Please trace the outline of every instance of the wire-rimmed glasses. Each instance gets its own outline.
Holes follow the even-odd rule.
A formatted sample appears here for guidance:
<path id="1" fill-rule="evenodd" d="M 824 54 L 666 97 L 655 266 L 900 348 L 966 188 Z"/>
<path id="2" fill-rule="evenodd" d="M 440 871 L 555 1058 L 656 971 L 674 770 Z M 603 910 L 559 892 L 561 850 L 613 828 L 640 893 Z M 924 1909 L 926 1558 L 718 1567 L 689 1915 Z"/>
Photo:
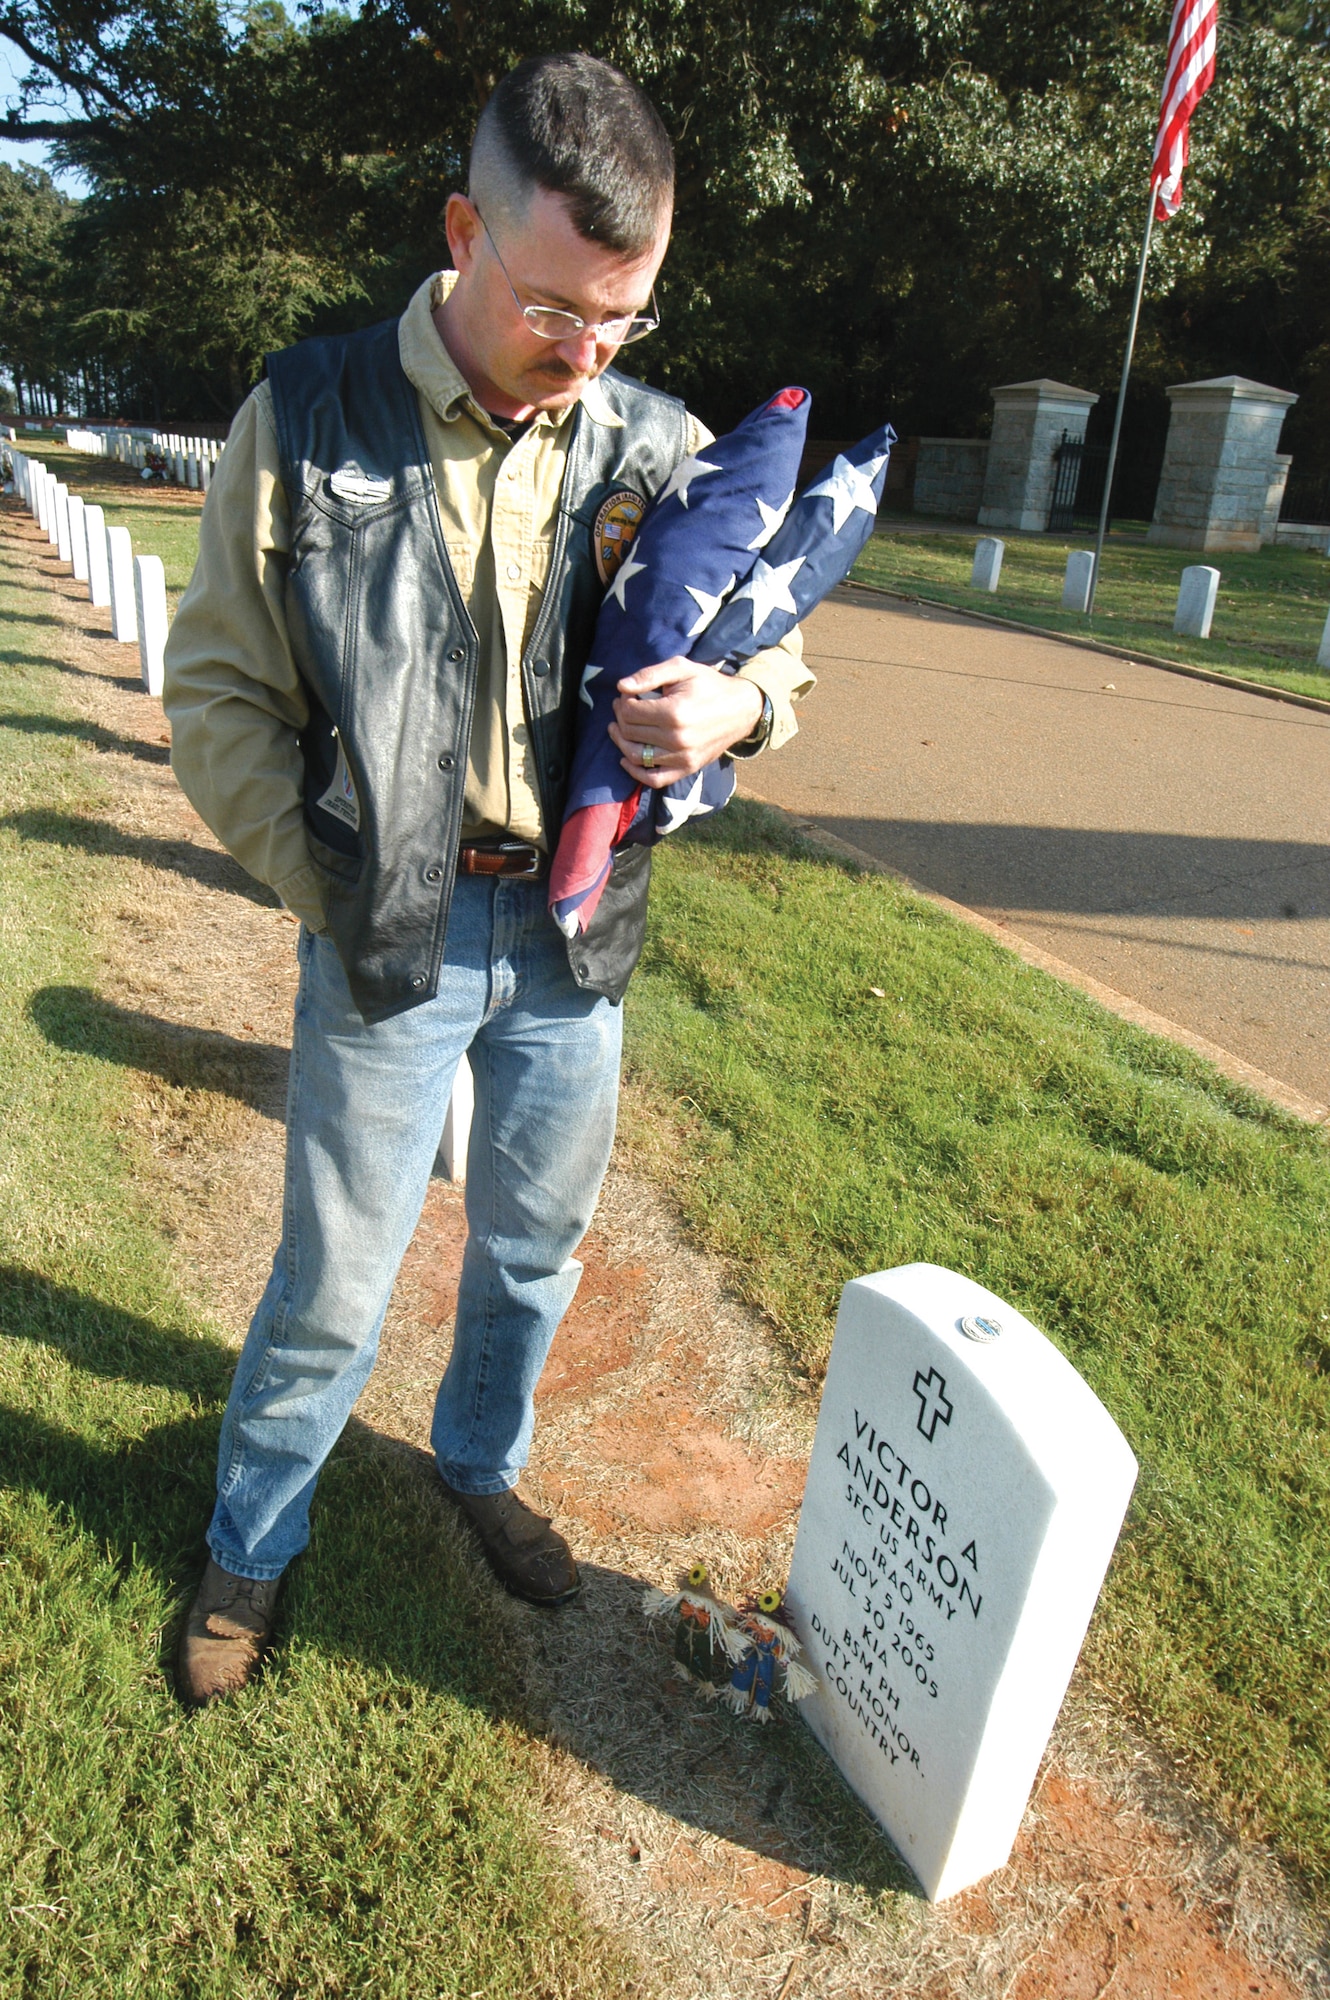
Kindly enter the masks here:
<path id="1" fill-rule="evenodd" d="M 598 322 L 588 322 L 570 310 L 534 305 L 523 305 L 508 273 L 491 231 L 477 207 L 477 212 L 518 310 L 529 328 L 538 338 L 554 342 L 572 339 L 589 332 L 607 344 L 617 346 L 629 344 L 646 336 L 658 327 L 660 319 L 653 286 L 650 299 L 650 313 L 622 316 Z"/>

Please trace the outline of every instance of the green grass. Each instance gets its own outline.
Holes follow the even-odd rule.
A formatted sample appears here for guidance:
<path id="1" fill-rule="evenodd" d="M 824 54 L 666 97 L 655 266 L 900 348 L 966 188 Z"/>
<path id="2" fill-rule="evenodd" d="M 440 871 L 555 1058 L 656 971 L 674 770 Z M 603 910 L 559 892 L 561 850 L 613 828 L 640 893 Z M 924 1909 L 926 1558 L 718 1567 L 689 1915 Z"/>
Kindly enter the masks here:
<path id="1" fill-rule="evenodd" d="M 997 594 L 970 590 L 968 582 L 978 530 L 973 535 L 900 533 L 884 528 L 875 533 L 853 572 L 858 580 L 1078 637 L 1095 637 L 1113 645 L 1329 699 L 1330 678 L 1314 664 L 1330 603 L 1330 559 L 1290 548 L 1268 548 L 1256 553 L 1206 555 L 1156 548 L 1116 535 L 1107 542 L 1093 620 L 1059 609 L 1068 549 L 1086 545 L 1085 538 L 1003 535 L 1007 546 Z M 1172 627 L 1181 570 L 1201 561 L 1221 569 L 1221 581 L 1211 637 L 1205 641 L 1175 636 Z"/>
<path id="2" fill-rule="evenodd" d="M 1324 1893 L 1330 1890 L 1330 1265 L 1330 1150 L 1323 1139 L 1221 1078 L 1188 1052 L 1129 1027 L 879 875 L 861 874 L 801 842 L 763 808 L 740 804 L 657 853 L 651 940 L 628 1001 L 630 1064 L 665 1132 L 655 1154 L 700 1241 L 729 1259 L 739 1284 L 781 1329 L 795 1359 L 816 1374 L 826 1355 L 840 1286 L 853 1276 L 923 1258 L 964 1272 L 1013 1302 L 1062 1347 L 1114 1414 L 1142 1462 L 1138 1490 L 1089 1645 L 1092 1676 L 1185 1763 L 1200 1792 L 1231 1822 L 1270 1839 Z M 634 1140 L 650 1152 L 648 1118 Z"/>
<path id="3" fill-rule="evenodd" d="M 1086 1654 L 1093 1677 L 1185 1762 L 1199 1790 L 1227 1819 L 1265 1837 L 1330 1894 L 1330 1480 L 1325 1440 L 1330 1383 L 1330 1148 L 1184 1051 L 1135 1031 L 878 876 L 860 875 L 800 842 L 761 809 L 742 805 L 659 852 L 649 951 L 628 999 L 630 1062 L 662 1119 L 656 1170 L 695 1228 L 814 1372 L 825 1356 L 839 1287 L 854 1274 L 924 1257 L 965 1271 L 1014 1301 L 1068 1353 L 1117 1417 L 1142 1461 L 1141 1480 Z M 25 1918 L 51 1961 L 94 1933 L 94 1904 L 119 1897 L 188 1911 L 179 1937 L 150 1947 L 174 1978 L 202 1937 L 238 1994 L 259 1990 L 307 1948 L 314 1888 L 283 1873 L 296 1851 L 313 1864 L 354 1793 L 357 1718 L 407 1700 L 415 1722 L 372 1739 L 404 1760 L 388 1791 L 408 1794 L 431 1754 L 459 1758 L 459 1785 L 498 1788 L 494 1810 L 547 1901 L 545 1926 L 496 1937 L 487 1996 L 522 1984 L 504 1952 L 553 1950 L 577 1923 L 524 1828 L 519 1758 L 506 1747 L 502 1672 L 448 1635 L 474 1626 L 465 1584 L 413 1520 L 414 1490 L 362 1451 L 337 1460 L 321 1490 L 319 1537 L 297 1585 L 301 1640 L 238 1710 L 182 1725 L 163 1690 L 160 1637 L 190 1571 L 228 1360 L 173 1300 L 155 1230 L 131 1202 L 111 1133 L 121 1084 L 114 1067 L 53 1052 L 23 1012 L 25 992 L 91 979 L 85 936 L 105 859 L 75 878 L 64 854 L 5 842 L 8 907 L 0 1086 L 7 1098 L 5 1208 L 29 1339 L 13 1343 L 37 1417 L 14 1515 L 33 1551 L 0 1570 L 17 1592 L 0 1650 L 0 1733 L 26 1777 L 23 1901 L 57 1903 L 85 1848 L 97 1856 L 77 1915 Z M 258 1782 L 243 1743 L 280 1726 L 295 1733 L 303 1815 L 293 1844 L 283 1799 L 266 1798 L 236 1875 L 215 1787 Z M 68 813 L 83 796 L 77 738 L 19 736 L 9 797 Z M 391 1799 L 381 1796 L 360 1840 L 347 1837 L 320 1893 L 373 1899 L 379 1841 L 400 1838 Z M 444 1842 L 442 1864 L 406 1883 L 439 1932 L 465 1882 L 484 1923 L 510 1918 Z M 377 1607 L 385 1590 L 410 1603 L 424 1563 L 441 1593 L 404 1658 L 383 1658 Z M 1330 592 L 1330 564 L 1281 550 L 1220 565 L 1290 579 L 1290 596 Z M 105 1775 L 115 1809 L 87 1806 L 74 1774 L 40 1811 L 62 1734 Z M 42 626 L 17 623 L 9 654 L 12 695 L 50 713 L 54 697 L 35 667 Z M 964 540 L 876 537 L 867 553 L 928 568 L 930 546 L 968 575 Z M 337 1958 L 317 1957 L 303 1992 L 354 1990 L 368 1915 Z M 1053 601 L 1065 551 L 1034 540 L 1009 547 L 1004 588 L 1030 563 Z M 197 1853 L 180 1830 L 196 1798 L 213 1801 Z M 390 1559 L 356 1539 L 363 1518 L 390 1525 Z M 942 597 L 939 572 L 877 579 Z M 1165 576 L 1176 576 L 1185 556 L 1137 550 Z M 32 1828 L 79 1827 L 41 1851 Z M 388 1925 L 390 1968 L 412 1948 Z M 111 1992 L 151 1991 L 137 1969 Z M 36 1589 L 48 1547 L 56 1584 Z M 324 1752 L 339 1775 L 318 1793 Z"/>
<path id="4" fill-rule="evenodd" d="M 0 925 L 0 1860 L 8 1914 L 0 1932 L 0 1993 L 156 2000 L 163 1996 L 511 1996 L 622 1993 L 632 1981 L 613 1948 L 590 1930 L 536 1833 L 535 1790 L 515 1674 L 493 1621 L 491 1592 L 456 1549 L 456 1531 L 408 1457 L 352 1437 L 337 1452 L 321 1484 L 313 1547 L 293 1572 L 281 1620 L 289 1637 L 264 1678 L 235 1702 L 191 1718 L 170 1695 L 167 1667 L 179 1613 L 198 1575 L 221 1409 L 234 1357 L 174 1289 L 162 1230 L 136 1190 L 125 1116 L 132 1077 L 101 1040 L 79 1048 L 86 1008 L 50 1033 L 60 993 L 95 986 L 102 916 L 126 896 L 124 859 L 20 838 L 36 816 L 98 818 L 105 806 L 77 721 L 62 709 L 61 675 L 45 663 L 47 596 L 26 587 L 11 546 L 0 551 L 0 603 L 7 635 L 0 761 L 3 910 Z"/>
<path id="5" fill-rule="evenodd" d="M 135 554 L 156 554 L 163 560 L 168 596 L 172 609 L 188 582 L 197 556 L 199 519 L 203 496 L 185 489 L 144 482 L 131 468 L 76 452 L 54 439 L 33 437 L 32 442 L 18 441 L 18 447 L 40 461 L 86 503 L 103 506 L 108 524 L 129 528 Z"/>

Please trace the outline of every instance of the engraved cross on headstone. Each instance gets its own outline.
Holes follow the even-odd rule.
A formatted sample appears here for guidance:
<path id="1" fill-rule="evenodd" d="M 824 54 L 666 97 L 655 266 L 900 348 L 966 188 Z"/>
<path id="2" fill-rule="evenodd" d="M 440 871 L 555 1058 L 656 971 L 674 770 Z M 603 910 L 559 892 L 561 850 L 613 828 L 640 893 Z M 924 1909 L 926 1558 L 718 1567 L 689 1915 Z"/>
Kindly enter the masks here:
<path id="1" fill-rule="evenodd" d="M 945 1396 L 946 1380 L 935 1368 L 930 1368 L 926 1377 L 922 1371 L 916 1371 L 913 1387 L 920 1406 L 916 1427 L 929 1442 L 933 1441 L 938 1421 L 949 1426 L 953 1412 L 953 1404 Z"/>

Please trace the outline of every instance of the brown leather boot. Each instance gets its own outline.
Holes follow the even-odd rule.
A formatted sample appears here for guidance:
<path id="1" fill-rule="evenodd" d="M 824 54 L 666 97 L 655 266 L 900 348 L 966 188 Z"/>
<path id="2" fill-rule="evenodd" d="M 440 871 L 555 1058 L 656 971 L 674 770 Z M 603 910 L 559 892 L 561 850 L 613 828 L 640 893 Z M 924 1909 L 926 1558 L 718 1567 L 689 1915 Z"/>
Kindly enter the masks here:
<path id="1" fill-rule="evenodd" d="M 271 1640 L 280 1580 L 256 1581 L 238 1576 L 222 1568 L 210 1557 L 201 1583 L 181 1633 L 177 1651 L 177 1684 L 180 1697 L 188 1706 L 201 1706 L 238 1692 L 253 1677 Z"/>
<path id="2" fill-rule="evenodd" d="M 567 1542 L 553 1529 L 548 1518 L 538 1513 L 521 1499 L 515 1489 L 495 1495 L 476 1495 L 456 1491 L 443 1480 L 444 1490 L 469 1519 L 479 1535 L 485 1555 L 498 1578 L 513 1595 L 540 1606 L 558 1606 L 571 1600 L 581 1589 L 580 1574 Z"/>

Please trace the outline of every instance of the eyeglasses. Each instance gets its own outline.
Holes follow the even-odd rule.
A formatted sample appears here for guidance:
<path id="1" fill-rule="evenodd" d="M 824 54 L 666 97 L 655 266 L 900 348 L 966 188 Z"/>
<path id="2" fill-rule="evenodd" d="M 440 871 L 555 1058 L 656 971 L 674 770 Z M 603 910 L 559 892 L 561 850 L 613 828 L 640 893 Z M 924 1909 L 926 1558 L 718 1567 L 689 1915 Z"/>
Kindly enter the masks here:
<path id="1" fill-rule="evenodd" d="M 491 231 L 477 208 L 477 212 L 516 305 L 528 327 L 537 337 L 555 342 L 571 339 L 590 332 L 609 345 L 624 345 L 639 340 L 654 331 L 661 322 L 653 287 L 650 300 L 651 314 L 628 315 L 597 322 L 588 322 L 572 311 L 535 305 L 523 305 L 504 264 Z"/>

